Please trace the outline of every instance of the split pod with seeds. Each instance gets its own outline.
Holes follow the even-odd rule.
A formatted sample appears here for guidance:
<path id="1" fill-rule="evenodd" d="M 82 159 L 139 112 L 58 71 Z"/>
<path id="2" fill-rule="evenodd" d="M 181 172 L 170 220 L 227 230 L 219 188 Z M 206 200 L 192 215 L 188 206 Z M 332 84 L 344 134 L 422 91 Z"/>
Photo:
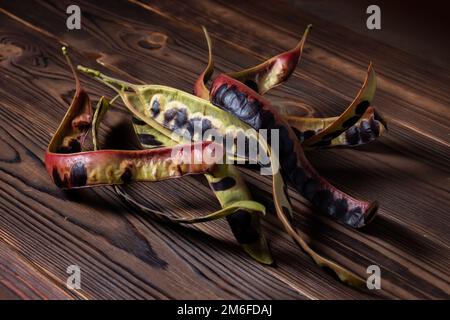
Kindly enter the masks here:
<path id="1" fill-rule="evenodd" d="M 310 201 L 319 210 L 329 216 L 349 226 L 357 228 L 362 227 L 372 220 L 377 210 L 377 203 L 358 200 L 337 189 L 317 173 L 304 155 L 303 149 L 314 148 L 336 145 L 354 145 L 371 141 L 385 131 L 386 124 L 371 105 L 375 93 L 376 81 L 374 69 L 370 63 L 364 84 L 351 104 L 339 117 L 322 119 L 318 118 L 304 118 L 280 114 L 275 106 L 261 96 L 274 87 L 286 81 L 293 72 L 300 59 L 305 41 L 311 27 L 309 25 L 298 45 L 291 50 L 273 57 L 257 66 L 238 72 L 218 75 L 211 85 L 211 92 L 205 85 L 213 73 L 212 43 L 206 29 L 203 29 L 207 40 L 209 55 L 208 65 L 196 82 L 194 91 L 197 95 L 209 98 L 213 104 L 229 112 L 255 129 L 280 130 L 280 160 L 283 176 L 299 193 Z"/>

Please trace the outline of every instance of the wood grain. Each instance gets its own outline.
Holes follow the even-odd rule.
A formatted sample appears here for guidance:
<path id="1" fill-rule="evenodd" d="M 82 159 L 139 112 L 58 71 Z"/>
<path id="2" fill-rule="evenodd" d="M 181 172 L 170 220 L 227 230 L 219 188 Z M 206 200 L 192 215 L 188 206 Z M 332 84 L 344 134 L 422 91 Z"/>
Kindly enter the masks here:
<path id="1" fill-rule="evenodd" d="M 67 31 L 62 23 L 69 1 L 5 1 L 1 3 L 0 44 L 9 46 L 8 55 L 0 55 L 0 119 L 2 131 L 0 146 L 0 208 L 0 257 L 0 290 L 4 298 L 144 298 L 165 299 L 176 298 L 335 299 L 388 297 L 393 298 L 449 298 L 449 170 L 448 107 L 450 98 L 444 84 L 450 80 L 448 72 L 395 49 L 363 38 L 344 29 L 295 10 L 286 10 L 287 3 L 279 4 L 195 1 L 188 5 L 183 2 L 139 2 L 133 1 L 106 2 L 79 1 L 83 14 L 81 30 Z M 226 224 L 222 221 L 185 229 L 157 223 L 121 204 L 108 187 L 65 193 L 53 186 L 43 167 L 43 153 L 74 92 L 73 80 L 59 51 L 62 42 L 71 45 L 73 60 L 134 82 L 160 83 L 191 91 L 193 82 L 206 63 L 206 45 L 199 25 L 205 23 L 213 37 L 217 70 L 221 72 L 241 69 L 293 46 L 304 28 L 311 21 L 315 26 L 300 66 L 289 82 L 268 96 L 282 108 L 294 107 L 315 115 L 335 115 L 344 109 L 358 89 L 368 60 L 373 60 L 379 77 L 379 88 L 375 103 L 389 121 L 389 133 L 378 142 L 355 150 L 346 149 L 317 151 L 308 155 L 319 171 L 340 188 L 359 197 L 378 200 L 381 205 L 380 215 L 371 226 L 361 232 L 348 229 L 314 214 L 306 201 L 291 191 L 298 226 L 307 232 L 316 249 L 363 276 L 368 265 L 377 263 L 382 269 L 382 291 L 375 293 L 358 291 L 343 285 L 317 267 L 287 237 L 272 214 L 264 222 L 277 263 L 276 267 L 264 267 L 250 260 L 235 243 Z M 190 177 L 174 181 L 130 186 L 130 190 L 140 199 L 165 210 L 196 215 L 214 210 L 219 207 L 204 180 Z M 109 147 L 133 148 L 128 115 L 121 109 L 113 108 L 101 137 L 116 140 Z M 256 198 L 271 208 L 270 179 L 245 169 L 245 173 Z M 71 291 L 66 288 L 66 267 L 75 263 L 82 267 L 82 291 Z M 93 97 L 112 93 L 94 81 L 83 77 L 83 84 Z"/>

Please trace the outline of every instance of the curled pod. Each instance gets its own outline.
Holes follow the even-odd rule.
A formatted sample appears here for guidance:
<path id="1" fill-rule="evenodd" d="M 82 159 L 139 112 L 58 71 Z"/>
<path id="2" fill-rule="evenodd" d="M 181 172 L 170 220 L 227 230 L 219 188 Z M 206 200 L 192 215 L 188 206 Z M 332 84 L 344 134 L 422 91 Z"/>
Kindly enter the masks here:
<path id="1" fill-rule="evenodd" d="M 313 25 L 308 25 L 301 39 L 295 47 L 287 51 L 270 58 L 258 65 L 236 72 L 228 73 L 229 76 L 243 83 L 262 95 L 263 94 L 286 81 L 294 71 L 300 60 L 303 49 L 308 35 Z M 214 69 L 214 62 L 212 52 L 212 42 L 206 28 L 202 27 L 207 42 L 208 52 L 208 62 L 206 67 L 197 79 L 194 85 L 194 94 L 197 96 L 207 100 L 211 97 L 207 88 L 206 85 L 213 73 Z"/>
<path id="2" fill-rule="evenodd" d="M 237 80 L 251 88 L 255 91 L 261 94 L 264 94 L 271 89 L 285 82 L 292 74 L 298 64 L 308 35 L 313 25 L 308 25 L 301 39 L 295 47 L 290 50 L 277 55 L 267 60 L 256 66 L 236 72 L 228 73 L 228 76 Z"/>
<path id="3" fill-rule="evenodd" d="M 377 111 L 373 107 L 369 107 L 361 118 L 352 126 L 335 138 L 331 140 L 331 144 L 324 147 L 347 146 L 354 147 L 372 142 L 382 135 L 387 131 L 387 127 L 386 123 Z M 301 143 L 302 142 L 319 133 L 334 123 L 339 117 L 321 118 L 298 117 L 289 115 L 283 115 L 296 134 Z"/>
<path id="4" fill-rule="evenodd" d="M 305 147 L 318 147 L 330 145 L 332 140 L 339 136 L 344 132 L 357 123 L 364 115 L 372 103 L 375 94 L 376 86 L 376 76 L 371 62 L 370 63 L 364 83 L 354 100 L 344 112 L 332 123 L 320 132 L 302 142 Z"/>

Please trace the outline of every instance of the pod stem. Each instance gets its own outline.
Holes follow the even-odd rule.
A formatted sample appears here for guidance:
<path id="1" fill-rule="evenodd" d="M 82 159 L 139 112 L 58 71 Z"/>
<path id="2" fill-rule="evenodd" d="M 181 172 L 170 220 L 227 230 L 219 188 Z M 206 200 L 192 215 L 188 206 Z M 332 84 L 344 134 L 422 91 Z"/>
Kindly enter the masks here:
<path id="1" fill-rule="evenodd" d="M 78 70 L 95 79 L 103 83 L 111 88 L 118 93 L 123 92 L 123 90 L 127 89 L 131 89 L 136 90 L 136 85 L 108 76 L 98 71 L 84 66 L 78 65 L 77 68 Z M 119 90 L 117 87 L 118 85 L 120 88 Z"/>
<path id="2" fill-rule="evenodd" d="M 68 49 L 65 45 L 61 49 L 62 52 L 72 72 L 76 82 L 76 88 L 79 89 L 80 87 L 80 81 L 75 68 L 69 56 Z"/>

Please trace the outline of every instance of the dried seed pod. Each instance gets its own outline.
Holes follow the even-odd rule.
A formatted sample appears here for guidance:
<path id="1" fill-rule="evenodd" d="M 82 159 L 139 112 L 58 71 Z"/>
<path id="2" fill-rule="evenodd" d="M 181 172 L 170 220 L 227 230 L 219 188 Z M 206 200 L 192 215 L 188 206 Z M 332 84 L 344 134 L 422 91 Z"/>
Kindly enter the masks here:
<path id="1" fill-rule="evenodd" d="M 301 39 L 295 47 L 290 50 L 277 55 L 267 60 L 256 66 L 236 72 L 228 73 L 227 75 L 243 83 L 262 95 L 263 94 L 286 81 L 294 71 L 301 57 L 304 45 L 312 25 L 308 25 Z M 214 63 L 212 53 L 212 42 L 206 28 L 202 27 L 207 42 L 208 50 L 208 63 L 205 69 L 199 76 L 194 85 L 194 94 L 209 101 L 210 95 L 206 85 L 213 73 L 214 69 Z"/>
<path id="2" fill-rule="evenodd" d="M 348 225 L 356 228 L 364 226 L 373 218 L 377 208 L 377 204 L 355 199 L 334 187 L 316 172 L 304 155 L 303 150 L 294 132 L 289 125 L 278 113 L 269 102 L 252 90 L 238 81 L 226 75 L 220 75 L 213 83 L 211 94 L 213 103 L 228 111 L 255 129 L 275 129 L 279 130 L 280 139 L 279 144 L 281 168 L 285 177 L 293 184 L 297 191 L 309 200 L 324 213 Z"/>
<path id="3" fill-rule="evenodd" d="M 324 147 L 347 146 L 357 146 L 369 143 L 375 140 L 387 131 L 387 127 L 386 123 L 380 115 L 373 107 L 369 107 L 364 114 L 358 121 L 358 122 L 349 128 L 332 140 L 330 145 Z M 324 130 L 338 120 L 338 117 L 322 118 L 317 118 L 299 117 L 288 115 L 282 115 L 293 129 L 301 143 L 302 142 Z"/>
<path id="4" fill-rule="evenodd" d="M 309 147 L 318 147 L 330 145 L 332 140 L 340 135 L 360 120 L 370 106 L 372 104 L 376 88 L 376 78 L 372 63 L 370 63 L 364 83 L 362 87 L 353 101 L 347 109 L 331 124 L 317 134 L 303 141 L 303 145 Z"/>
<path id="5" fill-rule="evenodd" d="M 182 116 L 186 115 L 186 120 L 183 126 L 172 127 L 172 132 L 188 127 L 191 120 L 202 121 L 207 118 L 211 123 L 209 125 L 224 135 L 227 130 L 235 131 L 245 129 L 253 135 L 258 136 L 249 126 L 227 112 L 218 108 L 204 100 L 168 87 L 149 85 L 140 86 L 127 83 L 104 75 L 97 71 L 79 66 L 79 69 L 104 83 L 114 87 L 123 100 L 127 108 L 137 117 L 159 131 L 163 134 L 174 125 L 169 122 L 177 118 L 173 114 L 179 115 L 180 103 L 186 109 Z M 266 144 L 262 144 L 270 154 L 271 166 L 273 172 L 275 207 L 279 218 L 287 231 L 301 247 L 304 251 L 310 255 L 318 265 L 332 269 L 342 281 L 355 286 L 362 286 L 366 283 L 358 276 L 316 253 L 301 237 L 299 231 L 292 226 L 290 222 L 292 211 L 284 183 L 278 168 L 278 159 Z M 158 95 L 164 95 L 164 104 L 159 104 L 159 111 L 158 115 L 148 111 L 155 98 L 161 101 Z M 273 113 L 273 121 L 278 120 L 277 115 Z M 295 134 L 291 134 L 288 139 L 295 139 Z M 220 81 L 228 80 L 237 81 L 228 77 Z M 181 135 L 173 140 L 183 140 Z M 125 89 L 130 89 L 134 92 L 125 92 Z M 161 109 L 164 115 L 160 118 Z M 211 119 L 219 120 L 213 123 Z M 245 95 L 249 93 L 244 90 Z M 176 107 L 176 112 L 172 110 Z"/>
<path id="6" fill-rule="evenodd" d="M 312 25 L 308 25 L 299 43 L 292 49 L 271 58 L 256 66 L 238 72 L 228 73 L 229 76 L 243 83 L 257 92 L 261 94 L 264 94 L 271 89 L 281 84 L 288 79 L 295 69 L 300 59 L 303 49 L 303 48 Z"/>

